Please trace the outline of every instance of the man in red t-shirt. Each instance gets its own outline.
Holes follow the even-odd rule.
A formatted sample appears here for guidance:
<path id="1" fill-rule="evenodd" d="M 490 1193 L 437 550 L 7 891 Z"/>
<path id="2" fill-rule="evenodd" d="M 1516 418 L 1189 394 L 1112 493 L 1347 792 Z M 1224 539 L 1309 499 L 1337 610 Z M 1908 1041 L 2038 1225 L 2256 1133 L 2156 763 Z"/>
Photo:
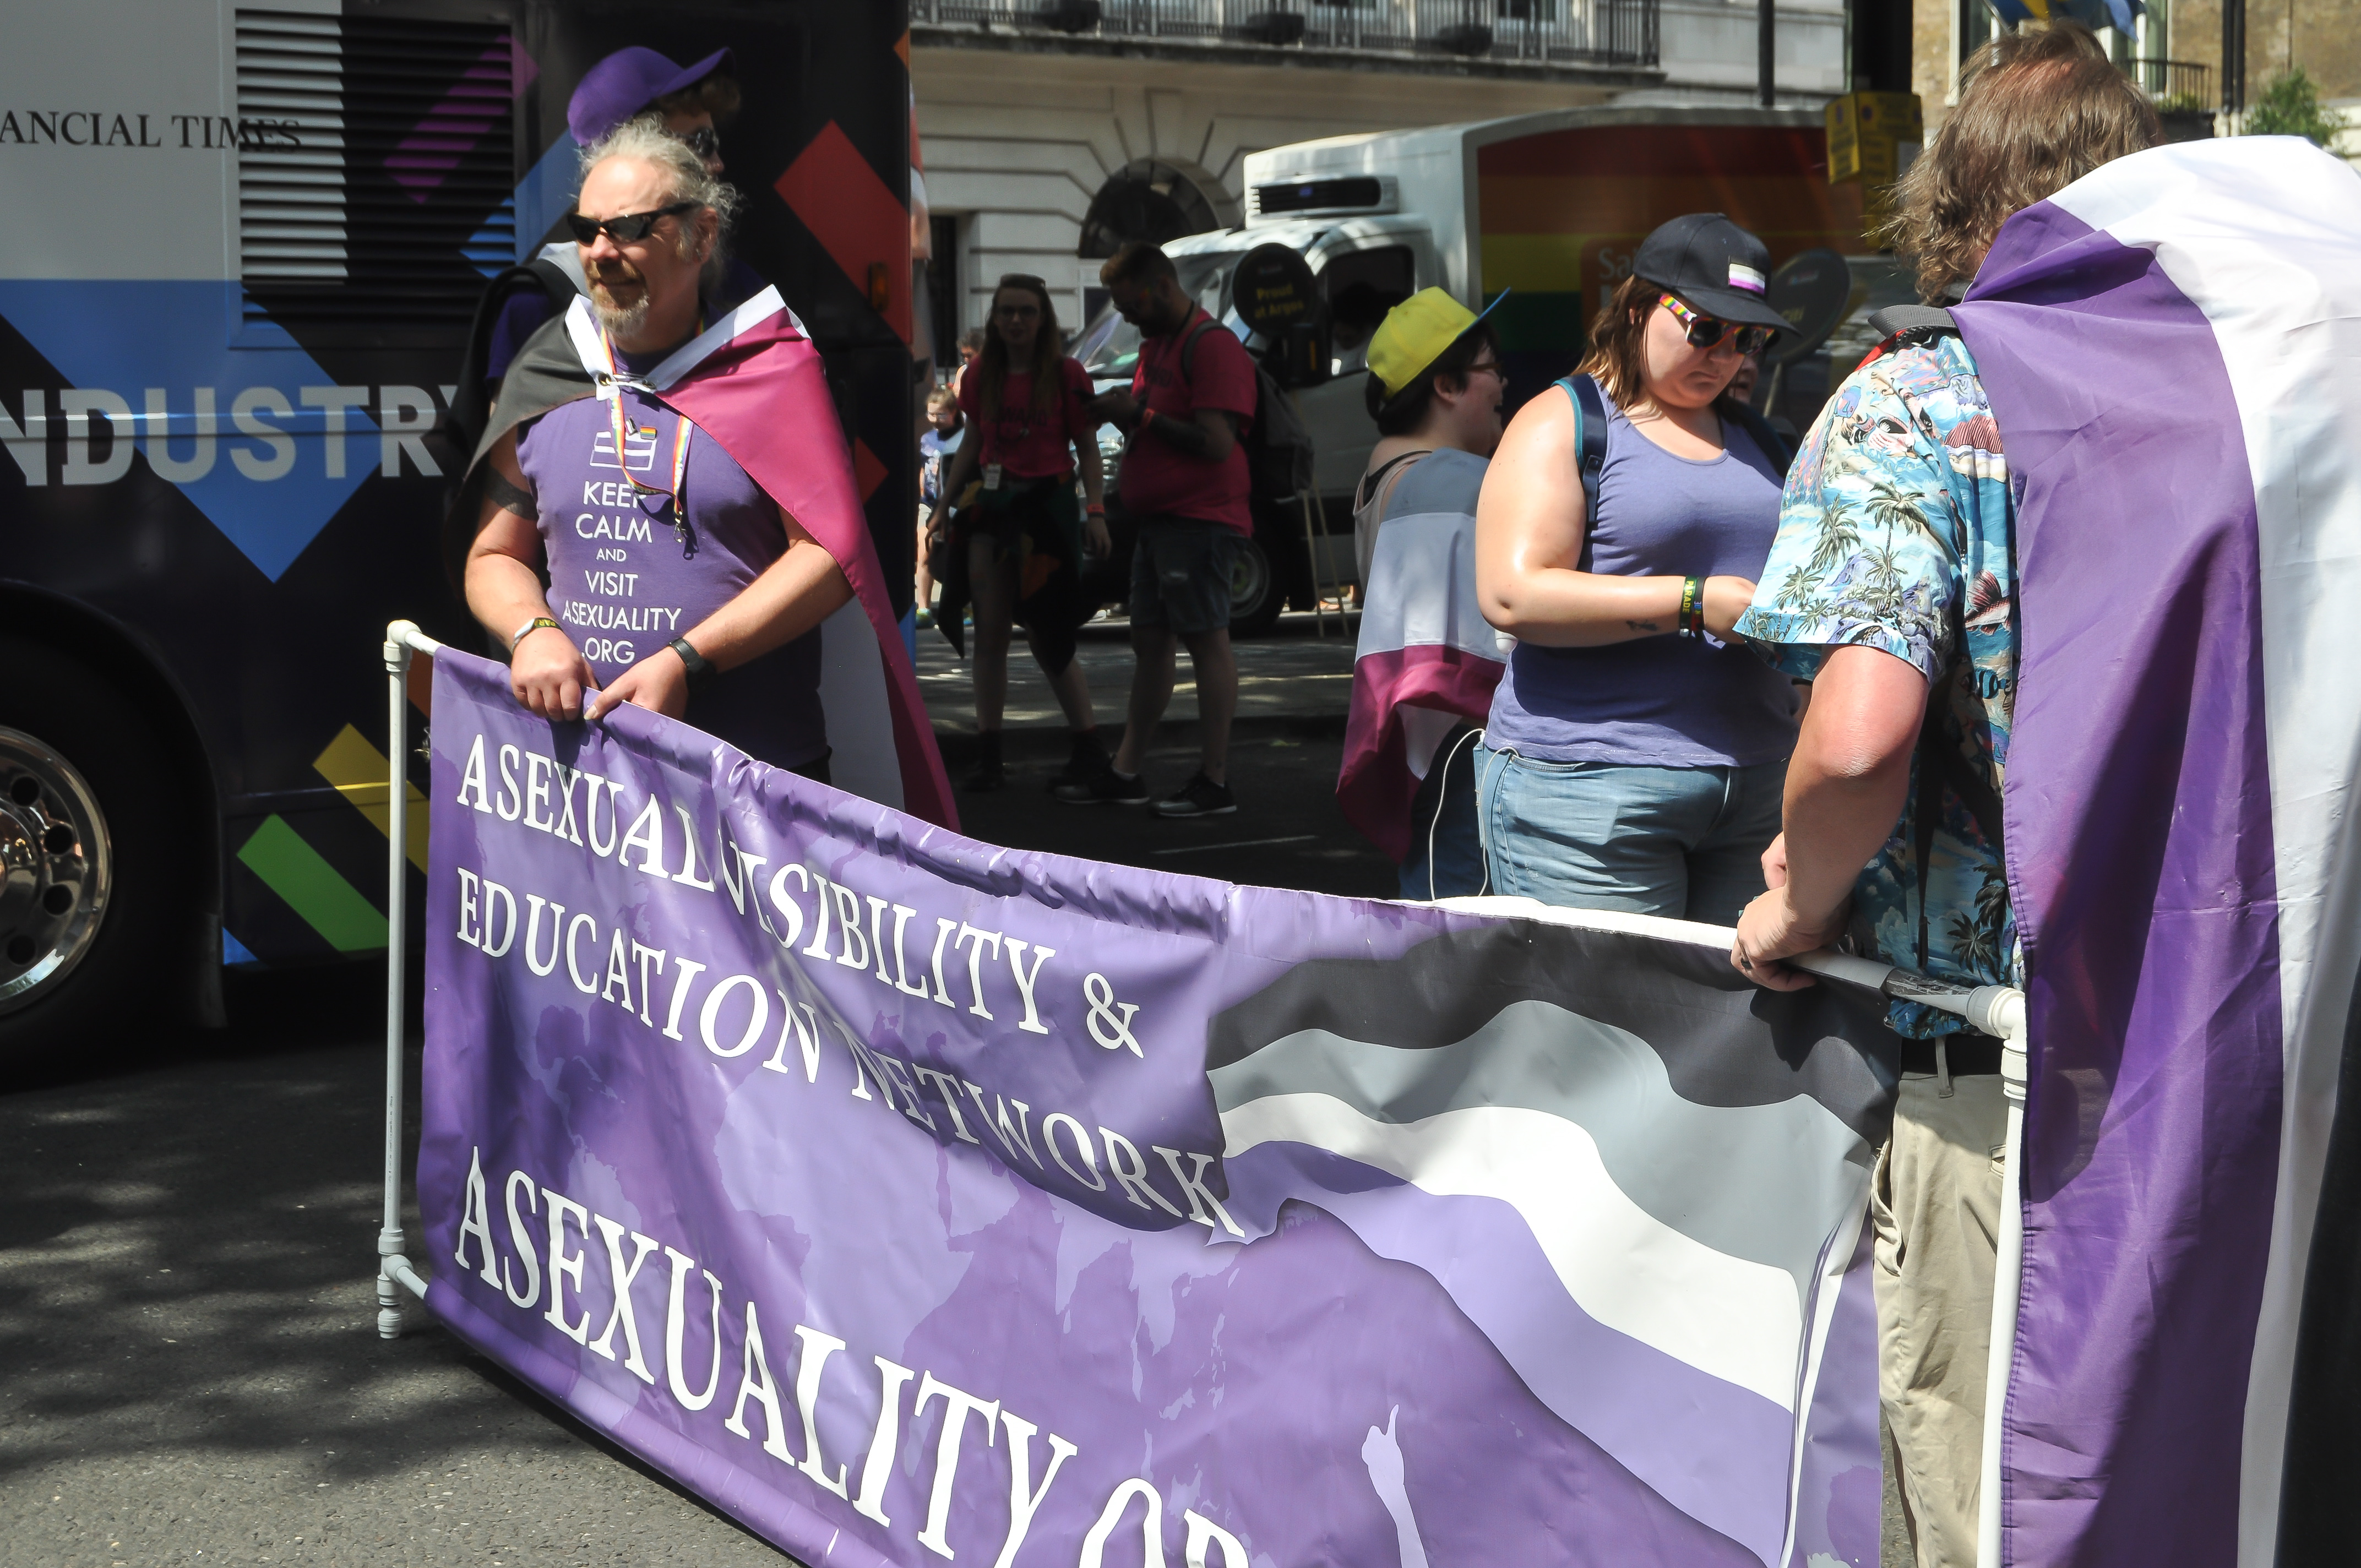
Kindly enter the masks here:
<path id="1" fill-rule="evenodd" d="M 1174 684 L 1175 639 L 1189 649 L 1196 679 L 1202 743 L 1201 769 L 1180 791 L 1153 804 L 1162 817 L 1191 817 L 1233 813 L 1236 802 L 1226 784 L 1226 750 L 1237 694 L 1236 668 L 1227 633 L 1232 584 L 1242 542 L 1250 535 L 1248 464 L 1238 437 L 1257 411 L 1255 366 L 1238 339 L 1212 321 L 1179 285 L 1173 263 L 1154 245 L 1137 241 L 1122 248 L 1101 270 L 1116 310 L 1144 335 L 1132 389 L 1094 399 L 1093 412 L 1127 433 L 1118 495 L 1137 526 L 1129 606 L 1136 665 L 1126 732 L 1111 769 L 1089 783 L 1060 786 L 1058 796 L 1071 804 L 1144 804 L 1151 798 L 1139 767 Z"/>

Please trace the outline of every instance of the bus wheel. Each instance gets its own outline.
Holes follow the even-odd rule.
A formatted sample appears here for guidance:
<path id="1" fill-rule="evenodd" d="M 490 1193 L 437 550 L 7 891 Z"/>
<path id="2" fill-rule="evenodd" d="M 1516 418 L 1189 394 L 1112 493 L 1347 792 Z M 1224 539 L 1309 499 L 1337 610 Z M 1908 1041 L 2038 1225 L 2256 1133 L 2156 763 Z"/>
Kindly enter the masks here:
<path id="1" fill-rule="evenodd" d="M 151 729 L 137 707 L 85 667 L 38 645 L 0 638 L 0 666 L 11 669 L 9 690 L 0 696 L 0 1070 L 14 1080 L 74 1070 L 84 1063 L 119 1058 L 135 1039 L 123 1029 L 183 990 L 174 934 L 188 916 L 189 885 L 170 827 L 176 820 Z"/>
<path id="2" fill-rule="evenodd" d="M 1286 595 L 1269 558 L 1257 540 L 1248 536 L 1242 541 L 1233 574 L 1230 629 L 1234 637 L 1256 637 L 1268 633 L 1277 622 Z"/>

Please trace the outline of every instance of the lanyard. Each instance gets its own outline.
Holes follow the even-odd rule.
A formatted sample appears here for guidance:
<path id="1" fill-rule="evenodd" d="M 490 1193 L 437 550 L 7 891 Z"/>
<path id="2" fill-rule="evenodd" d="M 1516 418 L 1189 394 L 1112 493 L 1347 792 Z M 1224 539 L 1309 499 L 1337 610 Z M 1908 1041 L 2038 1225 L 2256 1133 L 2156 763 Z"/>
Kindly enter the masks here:
<path id="1" fill-rule="evenodd" d="M 675 535 L 688 555 L 696 554 L 684 508 L 686 470 L 693 423 L 675 410 L 676 428 L 669 491 L 643 482 L 630 469 L 626 443 L 627 426 L 621 389 L 627 384 L 609 338 L 602 331 L 601 343 L 608 363 L 609 376 L 614 394 L 610 400 L 610 426 L 619 466 L 640 495 L 665 496 L 671 503 Z"/>

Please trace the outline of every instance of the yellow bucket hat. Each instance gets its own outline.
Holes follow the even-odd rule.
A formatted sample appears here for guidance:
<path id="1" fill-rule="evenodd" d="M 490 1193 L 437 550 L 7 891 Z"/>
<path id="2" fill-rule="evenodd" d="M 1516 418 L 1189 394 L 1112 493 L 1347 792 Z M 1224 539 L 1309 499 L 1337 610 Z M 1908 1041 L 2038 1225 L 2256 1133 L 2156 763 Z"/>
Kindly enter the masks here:
<path id="1" fill-rule="evenodd" d="M 1470 311 L 1441 287 L 1428 287 L 1393 308 L 1371 336 L 1367 357 L 1370 372 L 1378 378 L 1389 400 L 1407 389 L 1456 341 L 1508 296 L 1505 289 L 1480 313 Z"/>

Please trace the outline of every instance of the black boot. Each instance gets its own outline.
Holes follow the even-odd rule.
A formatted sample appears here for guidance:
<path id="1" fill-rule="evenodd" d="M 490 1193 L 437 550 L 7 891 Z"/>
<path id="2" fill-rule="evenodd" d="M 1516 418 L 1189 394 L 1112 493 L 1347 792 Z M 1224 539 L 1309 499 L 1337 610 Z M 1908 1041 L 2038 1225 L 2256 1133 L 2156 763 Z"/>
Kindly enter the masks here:
<path id="1" fill-rule="evenodd" d="M 999 790 L 1005 783 L 1001 731 L 995 730 L 980 731 L 975 762 L 962 781 L 962 788 L 969 793 L 988 793 Z"/>
<path id="2" fill-rule="evenodd" d="M 1070 732 L 1071 752 L 1069 761 L 1060 773 L 1050 779 L 1044 788 L 1053 792 L 1060 785 L 1087 784 L 1111 767 L 1111 760 L 1100 740 L 1098 731 L 1094 729 Z"/>

